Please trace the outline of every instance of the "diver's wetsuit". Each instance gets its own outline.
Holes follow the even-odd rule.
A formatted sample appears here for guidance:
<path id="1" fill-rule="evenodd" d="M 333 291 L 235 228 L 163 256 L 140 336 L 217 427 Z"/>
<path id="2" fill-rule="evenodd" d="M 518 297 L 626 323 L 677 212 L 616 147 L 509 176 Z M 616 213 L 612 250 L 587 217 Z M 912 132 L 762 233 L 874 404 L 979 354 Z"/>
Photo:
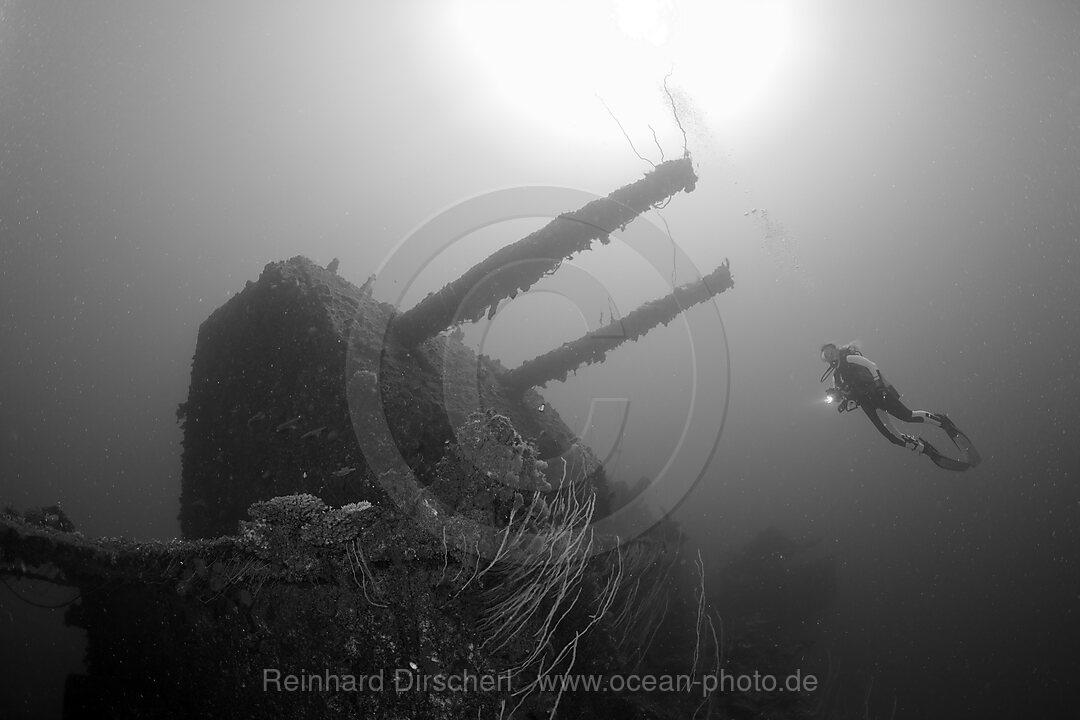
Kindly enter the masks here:
<path id="1" fill-rule="evenodd" d="M 917 450 L 926 455 L 940 467 L 952 470 L 963 470 L 977 465 L 980 461 L 978 454 L 967 439 L 946 416 L 919 410 L 913 411 L 901 401 L 899 392 L 884 379 L 875 363 L 857 353 L 842 353 L 835 370 L 836 384 L 850 398 L 856 401 L 879 432 L 895 445 Z M 966 447 L 967 461 L 958 461 L 944 456 L 932 445 L 924 440 L 905 435 L 897 435 L 885 423 L 879 414 L 881 409 L 905 423 L 921 423 L 928 422 L 944 429 L 955 444 L 960 437 Z"/>
<path id="2" fill-rule="evenodd" d="M 881 434 L 894 444 L 906 447 L 906 440 L 892 432 L 878 414 L 878 410 L 883 410 L 903 422 L 914 423 L 925 422 L 927 413 L 915 413 L 901 401 L 899 392 L 890 384 L 885 381 L 875 363 L 860 355 L 851 354 L 842 357 L 835 371 L 837 385 L 846 389 L 851 398 L 855 400 Z"/>

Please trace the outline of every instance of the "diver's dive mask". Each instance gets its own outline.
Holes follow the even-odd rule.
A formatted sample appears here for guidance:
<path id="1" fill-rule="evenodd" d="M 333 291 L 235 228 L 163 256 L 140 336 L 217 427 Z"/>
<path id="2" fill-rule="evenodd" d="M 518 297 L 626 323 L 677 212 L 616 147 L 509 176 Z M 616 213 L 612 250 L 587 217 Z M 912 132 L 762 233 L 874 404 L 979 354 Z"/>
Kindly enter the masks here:
<path id="1" fill-rule="evenodd" d="M 822 375 L 819 382 L 824 382 L 838 367 L 840 361 L 839 352 L 835 360 L 830 360 L 826 356 L 826 350 L 830 348 L 836 352 L 836 345 L 829 343 L 821 347 L 821 359 L 824 361 L 829 362 L 829 366 L 825 372 Z"/>

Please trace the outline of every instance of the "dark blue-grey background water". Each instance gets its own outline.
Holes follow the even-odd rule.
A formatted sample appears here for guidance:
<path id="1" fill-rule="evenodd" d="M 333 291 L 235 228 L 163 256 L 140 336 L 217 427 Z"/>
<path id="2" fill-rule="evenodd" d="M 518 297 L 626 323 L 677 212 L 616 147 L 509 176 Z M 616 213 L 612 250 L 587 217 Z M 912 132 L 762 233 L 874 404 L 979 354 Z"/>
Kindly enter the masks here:
<path id="1" fill-rule="evenodd" d="M 781 2 L 712 4 L 604 3 L 499 7 L 474 3 L 327 4 L 47 3 L 0 1 L 0 502 L 22 509 L 60 502 L 84 534 L 168 538 L 178 534 L 179 439 L 174 409 L 184 399 L 198 324 L 270 262 L 302 253 L 322 263 L 339 256 L 342 275 L 360 284 L 415 227 L 460 201 L 497 188 L 553 184 L 604 194 L 647 171 L 598 98 L 603 98 L 642 154 L 659 159 L 650 126 L 671 157 L 683 149 L 660 83 L 668 69 L 701 181 L 695 193 L 676 196 L 662 214 L 676 243 L 702 272 L 729 257 L 737 287 L 716 300 L 726 326 L 732 384 L 727 425 L 715 456 L 692 496 L 665 498 L 713 570 L 769 526 L 828 550 L 839 568 L 836 600 L 820 621 L 818 647 L 837 659 L 845 695 L 860 700 L 870 687 L 870 717 L 929 717 L 1062 717 L 1072 705 L 1080 666 L 1080 492 L 1076 487 L 1080 275 L 1080 8 L 1073 2 Z M 608 468 L 624 482 L 660 475 L 667 460 L 701 448 L 675 448 L 691 394 L 684 325 L 675 322 L 546 391 L 566 419 L 604 444 L 606 428 L 584 428 L 591 397 L 631 398 L 626 433 Z M 954 475 L 882 440 L 860 413 L 840 417 L 821 402 L 819 345 L 857 339 L 913 407 L 947 411 L 983 451 L 982 468 Z M 64 675 L 80 668 L 83 638 L 60 624 L 62 610 L 36 610 L 0 586 L 0 717 L 57 715 Z M 513 363 L 582 332 L 583 316 L 551 295 L 506 309 L 484 349 Z M 610 290 L 620 312 L 663 292 L 670 266 L 657 271 L 616 240 L 578 263 Z M 538 224 L 517 220 L 465 239 L 423 277 L 417 297 Z M 41 604 L 63 604 L 72 591 L 8 580 L 18 594 Z M 707 383 L 724 375 L 725 359 L 692 368 Z M 702 348 L 723 348 L 719 337 L 698 337 Z"/>

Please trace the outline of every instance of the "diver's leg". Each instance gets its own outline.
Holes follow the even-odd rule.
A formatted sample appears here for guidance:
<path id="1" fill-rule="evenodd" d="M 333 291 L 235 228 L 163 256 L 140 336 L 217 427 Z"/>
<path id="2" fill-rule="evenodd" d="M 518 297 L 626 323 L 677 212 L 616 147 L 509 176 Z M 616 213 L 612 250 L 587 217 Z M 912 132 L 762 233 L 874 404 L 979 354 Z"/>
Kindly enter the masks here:
<path id="1" fill-rule="evenodd" d="M 882 391 L 882 408 L 891 415 L 904 422 L 909 423 L 925 422 L 923 415 L 929 414 L 922 411 L 912 411 L 901 401 L 899 392 L 892 386 L 890 385 Z"/>
<path id="2" fill-rule="evenodd" d="M 948 431 L 955 428 L 949 419 L 944 415 L 921 410 L 911 410 L 902 402 L 898 391 L 891 385 L 883 392 L 882 405 L 885 410 L 895 417 L 905 422 L 912 423 L 929 423 L 938 427 L 942 427 Z"/>
<path id="3" fill-rule="evenodd" d="M 891 385 L 883 392 L 882 401 L 883 407 L 892 415 L 905 422 L 914 423 L 928 423 L 948 430 L 953 425 L 945 415 L 921 410 L 911 410 L 902 402 L 898 391 Z"/>
<path id="4" fill-rule="evenodd" d="M 892 443 L 904 447 L 908 446 L 904 436 L 899 436 L 893 433 L 889 427 L 887 427 L 879 415 L 876 407 L 870 406 L 864 404 L 860 406 L 877 430 Z"/>
<path id="5" fill-rule="evenodd" d="M 944 415 L 920 410 L 910 411 L 914 418 L 912 422 L 927 422 L 938 427 L 947 428 L 952 425 L 950 420 Z"/>
<path id="6" fill-rule="evenodd" d="M 898 435 L 894 433 L 885 424 L 879 415 L 876 408 L 865 405 L 861 405 L 862 408 L 868 417 L 881 434 L 885 436 L 892 443 L 920 454 L 926 452 L 928 447 L 933 452 L 934 448 L 920 438 L 905 434 Z"/>

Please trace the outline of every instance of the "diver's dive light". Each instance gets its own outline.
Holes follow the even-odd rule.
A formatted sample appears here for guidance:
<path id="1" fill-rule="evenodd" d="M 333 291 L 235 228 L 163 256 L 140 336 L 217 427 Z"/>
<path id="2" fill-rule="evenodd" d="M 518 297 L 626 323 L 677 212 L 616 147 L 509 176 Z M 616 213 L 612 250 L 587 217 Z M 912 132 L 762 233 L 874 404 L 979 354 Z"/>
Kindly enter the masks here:
<path id="1" fill-rule="evenodd" d="M 831 387 L 826 392 L 825 402 L 828 404 L 837 404 L 837 411 L 841 413 L 852 410 L 858 407 L 858 402 L 850 397 L 841 389 L 837 387 Z"/>

